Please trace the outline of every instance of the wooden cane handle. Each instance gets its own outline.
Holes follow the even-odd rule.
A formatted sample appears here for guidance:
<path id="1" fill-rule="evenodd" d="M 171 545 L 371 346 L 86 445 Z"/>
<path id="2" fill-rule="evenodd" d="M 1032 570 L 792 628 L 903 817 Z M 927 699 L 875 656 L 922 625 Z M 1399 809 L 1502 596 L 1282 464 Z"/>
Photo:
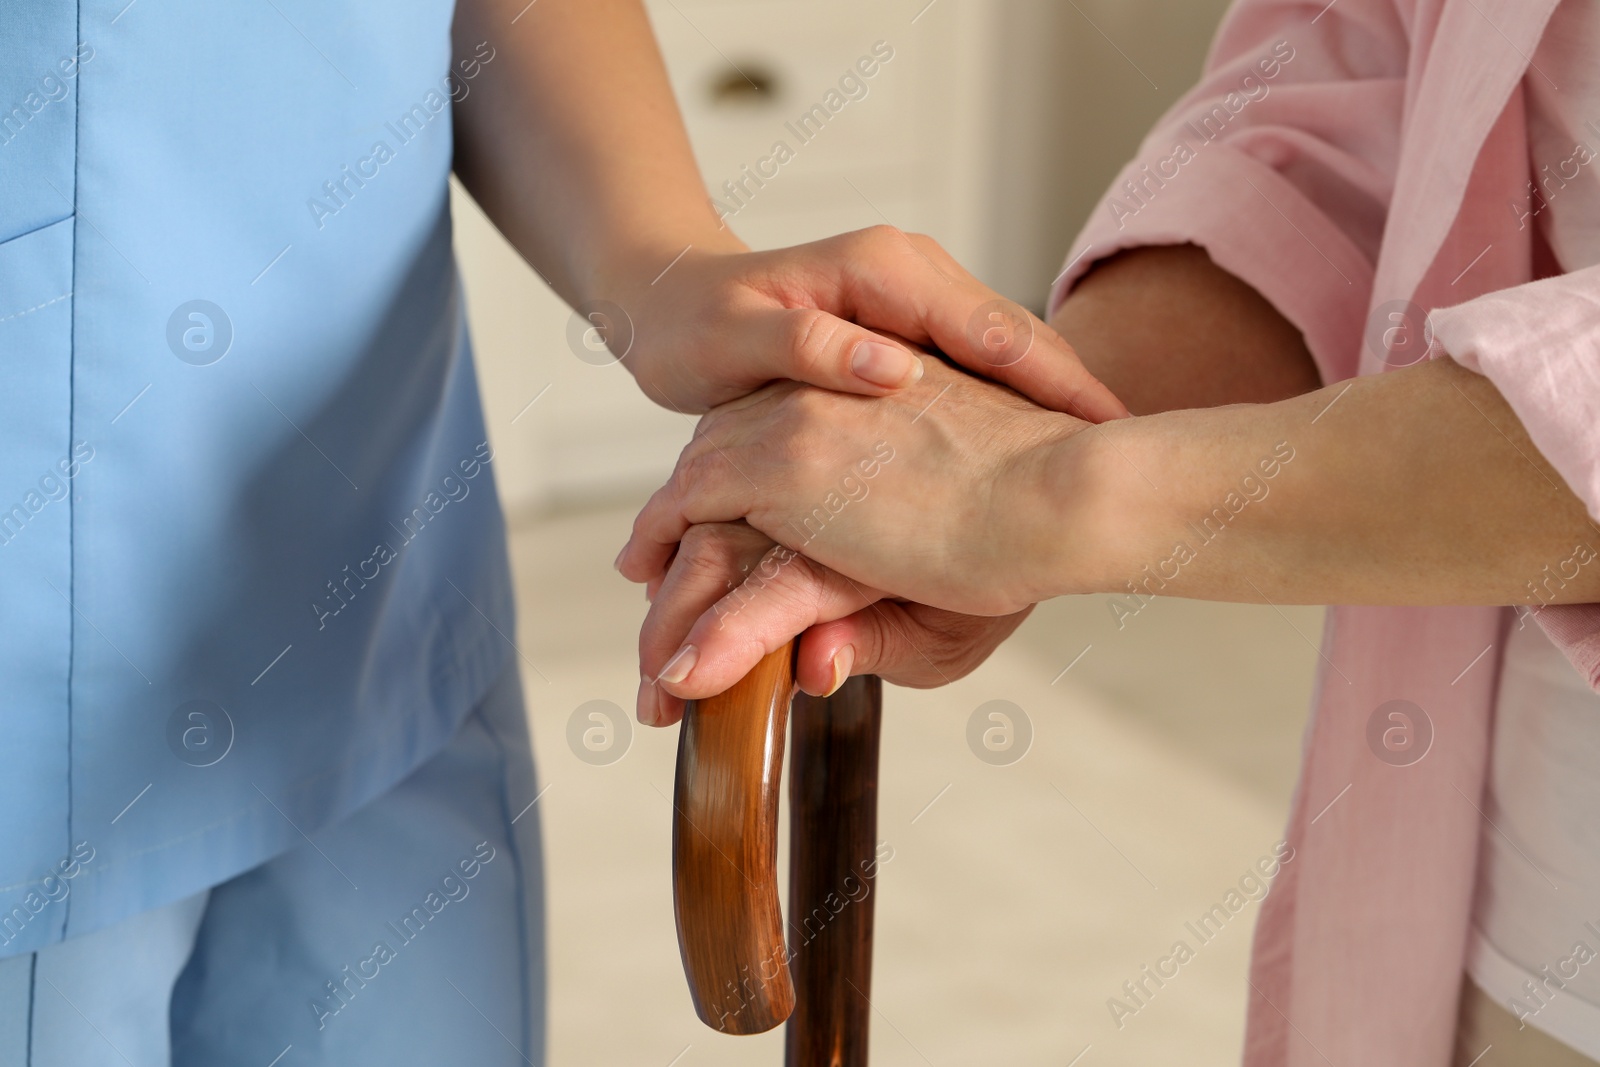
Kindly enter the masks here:
<path id="1" fill-rule="evenodd" d="M 728 1034 L 754 1034 L 769 1030 L 788 1018 L 796 1003 L 785 942 L 776 871 L 777 824 L 786 727 L 794 686 L 793 643 L 765 657 L 740 683 L 717 697 L 689 704 L 683 717 L 677 759 L 673 837 L 674 903 L 682 961 L 696 1011 L 706 1025 Z"/>

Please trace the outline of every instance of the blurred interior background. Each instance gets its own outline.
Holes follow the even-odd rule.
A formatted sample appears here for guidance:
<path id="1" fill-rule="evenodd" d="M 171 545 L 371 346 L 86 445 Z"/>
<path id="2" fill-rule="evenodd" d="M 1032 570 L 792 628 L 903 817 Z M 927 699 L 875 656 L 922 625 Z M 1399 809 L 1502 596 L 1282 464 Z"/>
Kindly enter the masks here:
<path id="1" fill-rule="evenodd" d="M 1188 929 L 1273 850 L 1287 812 L 1320 635 L 1320 610 L 1156 601 L 1120 628 L 1101 597 L 1043 604 L 1014 639 L 973 676 L 939 691 L 886 690 L 879 833 L 895 855 L 879 872 L 872 1046 L 874 1064 L 1228 1064 L 1239 1059 L 1254 901 L 1204 944 Z M 774 248 L 883 222 L 932 235 L 999 292 L 1038 311 L 1085 217 L 1152 121 L 1196 79 L 1225 0 L 651 0 L 650 10 L 709 190 L 747 243 Z M 536 279 L 458 188 L 454 210 L 498 479 L 511 524 L 525 681 L 540 767 L 549 882 L 551 1064 L 779 1064 L 782 1037 L 725 1038 L 697 1022 L 681 975 L 670 900 L 670 804 L 676 731 L 617 730 L 602 757 L 569 744 L 569 723 L 581 704 L 610 700 L 631 719 L 638 674 L 633 645 L 646 601 L 609 566 L 641 501 L 668 473 L 694 422 L 646 402 L 619 365 L 582 358 L 569 340 L 572 313 Z M 1031 738 L 1011 764 L 985 763 L 967 744 L 969 718 L 990 700 L 1010 701 Z M 881 60 L 862 93 L 802 140 L 795 125 L 863 55 Z M 1123 990 L 1183 940 L 1195 954 L 1173 978 L 1136 999 Z M 780 140 L 794 155 L 760 185 L 745 178 Z"/>

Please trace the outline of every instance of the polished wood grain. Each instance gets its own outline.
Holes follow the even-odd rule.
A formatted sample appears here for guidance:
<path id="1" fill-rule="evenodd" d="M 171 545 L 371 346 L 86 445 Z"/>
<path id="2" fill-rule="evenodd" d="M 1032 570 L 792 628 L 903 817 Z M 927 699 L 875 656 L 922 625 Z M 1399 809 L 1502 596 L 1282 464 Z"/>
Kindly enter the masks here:
<path id="1" fill-rule="evenodd" d="M 881 719 L 881 681 L 875 676 L 857 676 L 828 699 L 798 694 L 793 704 L 791 730 L 789 909 L 787 927 L 797 1003 L 786 1030 L 786 1067 L 865 1067 L 867 1062 L 876 871 L 878 766 Z"/>
<path id="2" fill-rule="evenodd" d="M 682 721 L 677 760 L 673 831 L 674 900 L 681 956 L 697 1014 L 709 1027 L 731 1035 L 765 1032 L 787 1019 L 795 1006 L 776 877 L 777 825 L 786 723 L 793 692 L 793 644 L 765 657 L 740 683 L 718 697 L 689 704 Z"/>

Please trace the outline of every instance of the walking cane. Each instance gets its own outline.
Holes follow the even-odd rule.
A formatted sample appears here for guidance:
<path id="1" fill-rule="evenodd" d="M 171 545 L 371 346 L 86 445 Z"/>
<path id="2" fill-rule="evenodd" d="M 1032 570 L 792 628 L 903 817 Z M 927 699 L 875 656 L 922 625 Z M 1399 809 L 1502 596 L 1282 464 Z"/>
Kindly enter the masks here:
<path id="1" fill-rule="evenodd" d="M 682 961 L 697 1014 L 709 1027 L 730 1034 L 760 1034 L 787 1020 L 785 1067 L 865 1067 L 867 1052 L 873 923 L 878 752 L 881 717 L 881 681 L 872 675 L 852 678 L 830 698 L 798 694 L 794 684 L 794 642 L 764 658 L 740 683 L 718 697 L 688 704 L 682 723 L 677 760 L 673 838 L 674 901 Z M 789 919 L 786 931 L 776 884 L 778 794 L 791 701 L 792 727 Z"/>

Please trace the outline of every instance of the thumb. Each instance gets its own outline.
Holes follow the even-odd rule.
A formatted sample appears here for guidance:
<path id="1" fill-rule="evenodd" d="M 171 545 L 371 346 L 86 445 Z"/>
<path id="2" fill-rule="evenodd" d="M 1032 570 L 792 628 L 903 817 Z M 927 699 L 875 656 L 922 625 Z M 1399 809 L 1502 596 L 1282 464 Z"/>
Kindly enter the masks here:
<path id="1" fill-rule="evenodd" d="M 902 344 L 817 308 L 771 310 L 758 318 L 760 336 L 752 338 L 751 351 L 772 353 L 776 363 L 767 369 L 772 379 L 788 379 L 840 392 L 873 396 L 885 395 L 907 387 L 921 379 L 924 370 L 921 360 Z"/>

